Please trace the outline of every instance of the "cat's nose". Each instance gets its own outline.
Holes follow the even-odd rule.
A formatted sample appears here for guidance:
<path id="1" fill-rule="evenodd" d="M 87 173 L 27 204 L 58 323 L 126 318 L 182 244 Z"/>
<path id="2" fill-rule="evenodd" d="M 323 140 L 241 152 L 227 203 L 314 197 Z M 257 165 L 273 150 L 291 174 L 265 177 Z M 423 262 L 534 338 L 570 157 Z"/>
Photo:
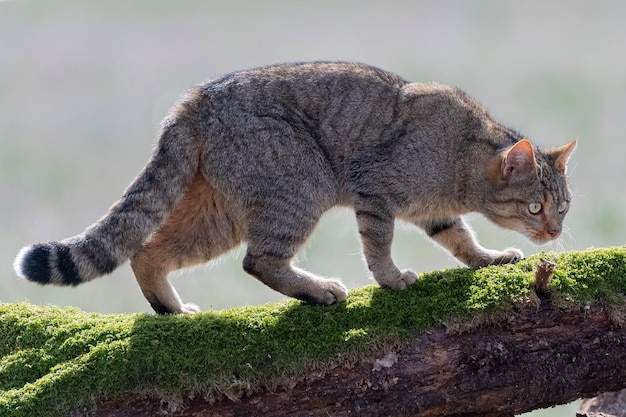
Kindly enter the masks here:
<path id="1" fill-rule="evenodd" d="M 559 236 L 561 232 L 560 228 L 552 227 L 554 228 L 550 228 L 547 233 L 549 234 L 552 239 L 554 239 L 558 237 Z"/>

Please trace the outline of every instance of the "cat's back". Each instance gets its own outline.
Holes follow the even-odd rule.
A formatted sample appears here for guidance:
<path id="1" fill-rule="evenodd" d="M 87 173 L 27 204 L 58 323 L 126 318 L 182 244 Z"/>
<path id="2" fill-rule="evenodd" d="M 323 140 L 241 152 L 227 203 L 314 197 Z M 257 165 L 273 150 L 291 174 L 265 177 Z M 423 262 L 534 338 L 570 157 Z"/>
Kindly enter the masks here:
<path id="1" fill-rule="evenodd" d="M 277 110 L 280 106 L 318 112 L 342 100 L 344 107 L 360 104 L 375 103 L 392 95 L 408 82 L 397 75 L 365 64 L 345 62 L 304 62 L 268 66 L 233 72 L 218 78 L 204 82 L 192 90 L 192 94 L 198 95 L 211 104 L 212 108 L 230 111 L 234 108 L 260 113 L 266 110 Z"/>
<path id="2" fill-rule="evenodd" d="M 378 141 L 384 136 L 382 132 L 393 120 L 398 98 L 402 88 L 408 82 L 394 74 L 365 64 L 345 62 L 309 62 L 275 65 L 234 72 L 199 85 L 188 93 L 187 99 L 200 117 L 196 124 L 205 138 L 207 153 L 220 156 L 223 160 L 232 159 L 227 153 L 249 154 L 258 160 L 267 156 L 268 149 L 285 160 L 302 161 L 302 155 L 308 153 L 324 154 L 329 163 L 338 174 L 345 170 L 347 158 L 353 147 L 361 144 Z"/>
<path id="3" fill-rule="evenodd" d="M 408 82 L 395 74 L 366 64 L 349 62 L 316 61 L 312 62 L 289 63 L 264 66 L 229 73 L 216 79 L 207 81 L 203 85 L 207 90 L 218 91 L 222 88 L 231 88 L 235 86 L 244 87 L 249 90 L 255 87 L 271 87 L 275 85 L 284 87 L 290 84 L 306 87 L 311 86 L 326 86 L 331 84 L 340 89 L 346 86 L 352 87 L 359 84 L 375 85 L 376 84 L 392 86 L 404 85 Z"/>

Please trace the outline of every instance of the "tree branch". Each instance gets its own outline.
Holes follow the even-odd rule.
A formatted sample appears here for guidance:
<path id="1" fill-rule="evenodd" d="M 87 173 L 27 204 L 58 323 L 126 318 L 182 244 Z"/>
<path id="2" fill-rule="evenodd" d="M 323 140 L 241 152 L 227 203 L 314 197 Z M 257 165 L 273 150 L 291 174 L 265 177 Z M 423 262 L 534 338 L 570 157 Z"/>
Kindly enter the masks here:
<path id="1" fill-rule="evenodd" d="M 409 289 L 399 292 L 372 286 L 354 290 L 345 302 L 327 308 L 293 301 L 220 311 L 210 311 L 192 316 L 104 315 L 85 313 L 73 308 L 43 307 L 22 303 L 0 305 L 0 414 L 14 417 L 83 415 L 112 416 L 143 416 L 169 412 L 178 416 L 447 416 L 506 416 L 626 388 L 626 246 L 559 254 L 543 253 L 512 265 L 477 269 L 460 268 L 423 274 Z"/>
<path id="2" fill-rule="evenodd" d="M 618 392 L 607 392 L 599 395 L 593 398 L 586 399 L 582 401 L 579 411 L 576 415 L 578 417 L 584 417 L 621 416 L 626 416 L 626 389 Z"/>
<path id="3" fill-rule="evenodd" d="M 416 334 L 411 344 L 349 368 L 338 367 L 322 374 L 307 375 L 288 389 L 280 389 L 273 392 L 265 389 L 235 401 L 224 397 L 212 405 L 201 399 L 193 399 L 175 405 L 177 416 L 330 416 L 378 416 L 383 415 L 406 416 L 509 416 L 536 409 L 566 403 L 582 397 L 591 397 L 599 393 L 626 388 L 626 328 L 613 325 L 601 304 L 571 312 L 556 312 L 549 301 L 544 300 L 536 312 L 530 309 L 515 312 L 495 326 L 485 326 L 473 331 L 453 335 L 440 328 Z M 98 407 L 97 416 L 117 416 L 122 408 L 125 416 L 153 415 L 163 404 L 147 398 L 134 397 L 129 399 L 108 401 Z"/>

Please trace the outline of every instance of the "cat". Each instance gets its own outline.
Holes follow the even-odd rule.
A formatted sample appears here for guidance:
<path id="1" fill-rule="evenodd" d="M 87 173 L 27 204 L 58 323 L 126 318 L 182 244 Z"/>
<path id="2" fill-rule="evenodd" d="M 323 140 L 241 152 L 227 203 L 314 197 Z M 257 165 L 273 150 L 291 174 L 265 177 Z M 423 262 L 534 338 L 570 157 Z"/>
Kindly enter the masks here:
<path id="1" fill-rule="evenodd" d="M 556 148 L 538 148 L 517 132 L 498 124 L 480 104 L 458 89 L 438 83 L 411 83 L 396 75 L 362 63 L 312 62 L 269 66 L 231 73 L 191 88 L 162 121 L 159 141 L 150 160 L 107 214 L 81 234 L 58 242 L 38 243 L 21 249 L 14 264 L 17 275 L 40 284 L 75 285 L 109 273 L 128 259 L 145 298 L 157 313 L 195 313 L 199 307 L 183 303 L 166 277 L 170 271 L 211 260 L 247 241 L 243 270 L 278 292 L 307 302 L 328 305 L 346 300 L 348 291 L 339 279 L 321 278 L 292 265 L 292 259 L 310 235 L 321 215 L 335 205 L 353 207 L 367 265 L 379 285 L 402 291 L 418 279 L 414 271 L 398 269 L 390 255 L 395 218 L 415 224 L 462 263 L 473 268 L 516 262 L 524 257 L 519 249 L 489 250 L 479 245 L 462 215 L 478 211 L 499 226 L 520 232 L 538 244 L 558 238 L 572 197 L 566 174 L 566 165 L 578 139 Z"/>

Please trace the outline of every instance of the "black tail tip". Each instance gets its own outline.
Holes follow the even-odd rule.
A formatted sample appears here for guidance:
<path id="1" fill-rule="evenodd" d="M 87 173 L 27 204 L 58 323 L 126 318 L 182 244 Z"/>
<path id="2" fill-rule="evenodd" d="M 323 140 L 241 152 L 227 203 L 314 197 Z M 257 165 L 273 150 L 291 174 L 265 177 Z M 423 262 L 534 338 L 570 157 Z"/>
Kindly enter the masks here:
<path id="1" fill-rule="evenodd" d="M 14 268 L 16 273 L 22 278 L 44 285 L 50 283 L 51 279 L 51 271 L 50 262 L 51 252 L 54 251 L 54 247 L 47 244 L 36 244 L 22 248 L 18 254 L 14 262 Z"/>

